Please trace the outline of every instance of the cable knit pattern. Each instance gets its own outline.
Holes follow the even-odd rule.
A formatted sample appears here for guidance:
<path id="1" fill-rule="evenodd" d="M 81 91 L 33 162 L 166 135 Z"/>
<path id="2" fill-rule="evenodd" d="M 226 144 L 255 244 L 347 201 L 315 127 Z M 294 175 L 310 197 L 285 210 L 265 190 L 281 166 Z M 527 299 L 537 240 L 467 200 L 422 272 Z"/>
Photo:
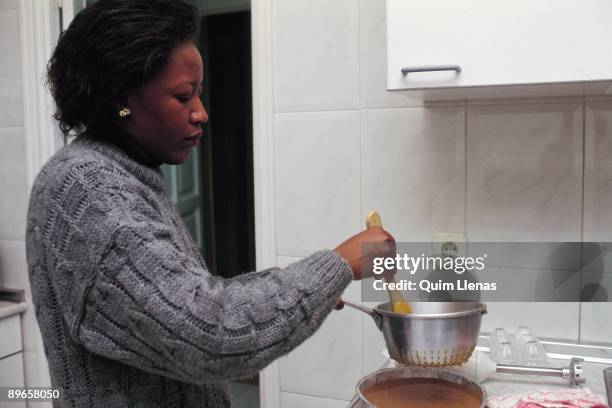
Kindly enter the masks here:
<path id="1" fill-rule="evenodd" d="M 352 277 L 349 265 L 332 251 L 321 251 L 283 269 L 274 268 L 227 279 L 211 275 L 166 191 L 160 170 L 138 163 L 116 146 L 81 135 L 51 159 L 38 175 L 31 194 L 27 228 L 27 258 L 36 312 L 49 362 L 53 386 L 62 389 L 62 397 L 54 406 L 67 407 L 148 407 L 230 407 L 226 381 L 255 374 L 275 359 L 294 349 L 319 327 Z"/>

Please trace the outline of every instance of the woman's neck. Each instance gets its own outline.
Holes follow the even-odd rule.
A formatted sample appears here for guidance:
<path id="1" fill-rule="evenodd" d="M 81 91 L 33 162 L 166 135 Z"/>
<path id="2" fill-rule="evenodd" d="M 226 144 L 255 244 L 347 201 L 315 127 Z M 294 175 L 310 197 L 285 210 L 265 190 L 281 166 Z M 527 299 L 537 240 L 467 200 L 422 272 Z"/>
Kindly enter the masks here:
<path id="1" fill-rule="evenodd" d="M 117 126 L 111 126 L 105 129 L 98 129 L 88 132 L 93 134 L 96 137 L 100 137 L 118 147 L 134 160 L 148 167 L 157 167 L 164 163 L 162 163 L 154 159 L 129 133 Z"/>

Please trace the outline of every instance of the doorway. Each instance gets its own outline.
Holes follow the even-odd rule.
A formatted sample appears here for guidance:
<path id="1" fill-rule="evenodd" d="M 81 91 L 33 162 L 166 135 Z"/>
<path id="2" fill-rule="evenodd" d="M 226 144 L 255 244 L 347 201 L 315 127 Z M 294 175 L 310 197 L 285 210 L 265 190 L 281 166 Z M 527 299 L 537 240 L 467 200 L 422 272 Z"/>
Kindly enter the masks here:
<path id="1" fill-rule="evenodd" d="M 204 61 L 204 85 L 203 100 L 209 114 L 209 121 L 206 127 L 202 150 L 204 205 L 205 214 L 204 219 L 205 237 L 208 241 L 206 259 L 211 270 L 219 276 L 229 278 L 255 269 L 255 247 L 253 173 L 253 147 L 250 18 L 249 10 L 202 17 L 200 48 Z"/>
<path id="2" fill-rule="evenodd" d="M 204 61 L 204 77 L 202 101 L 209 114 L 209 121 L 204 127 L 204 136 L 199 149 L 192 151 L 189 159 L 179 166 L 162 166 L 169 190 L 189 231 L 203 254 L 208 268 L 213 274 L 226 278 L 256 270 L 255 247 L 255 220 L 254 197 L 252 77 L 251 58 L 251 14 L 249 9 L 202 16 L 198 45 Z M 257 376 L 231 384 L 233 408 L 259 408 L 259 380 Z"/>
<path id="3" fill-rule="evenodd" d="M 204 61 L 204 77 L 202 101 L 209 114 L 209 121 L 204 127 L 204 136 L 199 149 L 192 151 L 189 160 L 178 166 L 162 166 L 172 196 L 186 225 L 203 254 L 210 272 L 226 279 L 256 269 L 254 194 L 251 49 L 251 14 L 249 10 L 240 10 L 202 16 L 198 45 Z M 231 384 L 233 408 L 259 408 L 258 376 Z"/>
<path id="4" fill-rule="evenodd" d="M 256 269 L 255 249 L 255 230 L 252 102 L 251 13 L 247 10 L 226 13 L 209 15 L 202 18 L 199 46 L 204 60 L 204 104 L 209 114 L 209 121 L 205 128 L 205 135 L 201 148 L 203 205 L 204 239 L 207 243 L 204 253 L 207 264 L 214 274 L 227 278 Z M 258 376 L 231 383 L 232 407 L 237 408 L 259 408 L 259 381 Z"/>

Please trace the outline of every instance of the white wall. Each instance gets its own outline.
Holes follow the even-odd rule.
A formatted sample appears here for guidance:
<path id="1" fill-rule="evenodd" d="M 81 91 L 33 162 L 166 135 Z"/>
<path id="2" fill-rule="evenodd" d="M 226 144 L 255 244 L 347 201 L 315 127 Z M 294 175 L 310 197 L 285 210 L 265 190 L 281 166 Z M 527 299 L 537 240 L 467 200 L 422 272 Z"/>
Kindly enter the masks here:
<path id="1" fill-rule="evenodd" d="M 1 0 L 0 5 L 0 47 L 4 56 L 0 60 L 0 147 L 0 189 L 2 196 L 0 203 L 0 286 L 21 289 L 29 288 L 25 257 L 25 219 L 28 191 L 26 169 L 25 139 L 23 105 L 21 52 L 19 0 Z M 30 341 L 26 334 L 34 328 L 33 311 L 29 310 L 24 316 L 24 334 L 23 338 L 25 349 L 30 361 L 37 350 L 36 344 Z"/>
<path id="2" fill-rule="evenodd" d="M 385 1 L 376 0 L 272 0 L 275 166 L 276 251 L 278 264 L 287 264 L 321 248 L 331 248 L 363 227 L 364 217 L 369 210 L 379 210 L 385 224 L 399 241 L 430 241 L 434 232 L 465 232 L 469 241 L 504 240 L 574 241 L 612 238 L 612 104 L 612 100 L 569 98 L 460 102 L 424 105 L 421 101 L 385 91 Z M 352 395 L 357 379 L 381 365 L 383 341 L 369 317 L 350 309 L 332 313 L 318 333 L 280 362 L 281 406 L 286 407 L 344 407 Z M 483 329 L 529 325 L 541 336 L 612 342 L 612 304 L 544 303 L 503 304 L 490 302 Z M 359 301 L 359 287 L 355 282 L 344 296 Z"/>
<path id="3" fill-rule="evenodd" d="M 0 48 L 2 52 L 0 63 L 0 187 L 1 194 L 0 205 L 0 287 L 25 289 L 29 308 L 22 316 L 22 332 L 26 383 L 30 386 L 48 385 L 48 376 L 45 371 L 44 354 L 40 341 L 30 292 L 25 253 L 25 230 L 27 206 L 29 191 L 29 164 L 26 151 L 26 129 L 32 130 L 37 124 L 26 123 L 24 89 L 28 88 L 23 78 L 25 71 L 31 72 L 32 67 L 26 68 L 23 61 L 31 59 L 29 55 L 24 59 L 24 49 L 32 50 L 24 45 L 25 41 L 22 35 L 25 30 L 21 25 L 32 16 L 24 16 L 23 1 L 17 0 L 0 0 Z M 29 83 L 30 89 L 36 85 Z"/>

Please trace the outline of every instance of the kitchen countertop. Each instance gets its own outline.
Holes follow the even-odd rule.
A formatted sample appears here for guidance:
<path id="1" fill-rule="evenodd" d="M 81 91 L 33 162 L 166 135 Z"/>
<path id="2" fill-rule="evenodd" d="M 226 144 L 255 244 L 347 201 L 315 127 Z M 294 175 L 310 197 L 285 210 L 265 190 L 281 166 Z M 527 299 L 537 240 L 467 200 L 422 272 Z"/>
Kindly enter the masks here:
<path id="1" fill-rule="evenodd" d="M 18 289 L 12 289 L 4 288 L 0 287 L 0 319 L 1 319 L 25 312 L 28 308 L 27 304 L 25 301 L 25 291 Z"/>
<path id="2" fill-rule="evenodd" d="M 570 387 L 569 383 L 566 379 L 552 377 L 496 373 L 494 373 L 480 384 L 485 390 L 487 397 L 504 395 L 523 394 L 535 391 L 561 389 Z M 606 394 L 603 377 L 603 369 L 612 365 L 608 364 L 586 361 L 583 366 L 583 377 L 586 378 L 586 383 L 580 386 L 580 388 L 589 388 L 593 393 L 602 396 L 606 401 Z M 567 367 L 570 361 L 566 359 L 549 359 L 551 367 Z M 365 408 L 365 405 L 359 402 L 354 399 L 349 405 L 350 408 Z"/>
<path id="3" fill-rule="evenodd" d="M 28 308 L 27 303 L 25 302 L 0 301 L 0 319 L 12 316 L 13 315 L 25 312 Z"/>
<path id="4" fill-rule="evenodd" d="M 569 383 L 566 379 L 552 377 L 509 374 L 496 373 L 481 383 L 489 397 L 491 396 L 513 394 L 523 394 L 544 389 L 549 390 L 569 388 Z M 591 362 L 585 362 L 583 366 L 583 375 L 586 379 L 586 383 L 579 386 L 581 388 L 589 388 L 594 394 L 601 395 L 605 400 L 606 394 L 603 377 L 603 369 L 610 365 Z M 555 367 L 568 367 L 568 360 L 551 360 L 551 365 Z"/>

